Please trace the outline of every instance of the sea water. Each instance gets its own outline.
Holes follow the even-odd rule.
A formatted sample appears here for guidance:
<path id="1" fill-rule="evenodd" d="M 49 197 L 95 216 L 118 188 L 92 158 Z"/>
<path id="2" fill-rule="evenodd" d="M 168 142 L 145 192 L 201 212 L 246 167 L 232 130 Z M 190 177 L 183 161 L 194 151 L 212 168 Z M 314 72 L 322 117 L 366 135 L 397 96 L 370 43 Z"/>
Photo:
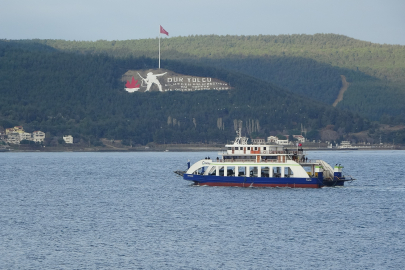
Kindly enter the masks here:
<path id="1" fill-rule="evenodd" d="M 0 269 L 405 269 L 405 174 L 404 169 L 405 151 L 312 151 L 307 153 L 309 159 L 322 159 L 333 165 L 344 164 L 344 174 L 353 176 L 356 180 L 342 187 L 315 189 L 209 187 L 195 187 L 172 172 L 186 167 L 187 160 L 193 162 L 206 157 L 216 158 L 217 154 L 212 152 L 82 153 L 0 153 Z"/>

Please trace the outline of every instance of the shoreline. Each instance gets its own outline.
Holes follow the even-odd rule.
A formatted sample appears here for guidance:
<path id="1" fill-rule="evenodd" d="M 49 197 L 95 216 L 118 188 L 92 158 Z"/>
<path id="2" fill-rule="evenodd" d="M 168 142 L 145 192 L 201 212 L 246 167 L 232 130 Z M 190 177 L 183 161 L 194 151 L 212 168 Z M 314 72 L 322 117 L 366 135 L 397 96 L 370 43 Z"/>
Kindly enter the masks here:
<path id="1" fill-rule="evenodd" d="M 17 147 L 1 148 L 0 153 L 21 152 L 222 152 L 228 150 L 224 147 L 214 146 L 181 146 L 179 145 L 175 146 L 171 145 L 171 146 L 163 146 L 148 147 L 146 146 L 138 147 L 92 147 L 37 147 L 33 148 L 27 147 Z M 393 147 L 356 148 L 340 149 L 336 148 L 318 147 L 301 147 L 305 151 L 362 151 L 385 150 L 405 150 L 405 147 L 401 146 L 397 146 Z M 292 148 L 286 148 L 291 151 L 295 151 L 293 146 Z"/>

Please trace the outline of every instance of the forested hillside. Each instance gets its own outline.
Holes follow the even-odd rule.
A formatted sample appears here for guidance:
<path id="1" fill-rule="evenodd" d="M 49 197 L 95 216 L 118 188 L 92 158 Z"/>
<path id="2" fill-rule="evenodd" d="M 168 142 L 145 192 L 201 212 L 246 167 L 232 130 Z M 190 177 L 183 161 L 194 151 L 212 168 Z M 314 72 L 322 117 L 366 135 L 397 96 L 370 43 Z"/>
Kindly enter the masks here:
<path id="1" fill-rule="evenodd" d="M 337 131 L 343 137 L 349 132 L 358 132 L 372 127 L 369 121 L 352 113 L 343 111 L 300 96 L 258 79 L 237 73 L 170 60 L 161 61 L 165 68 L 181 74 L 212 77 L 228 82 L 235 88 L 227 91 L 166 92 L 126 93 L 120 76 L 130 69 L 147 69 L 156 67 L 156 59 L 141 57 L 114 58 L 104 55 L 79 54 L 55 51 L 45 46 L 33 47 L 29 44 L 7 42 L 0 42 L 0 125 L 5 128 L 21 124 L 26 131 L 43 130 L 49 137 L 70 134 L 77 138 L 83 138 L 94 143 L 100 138 L 119 139 L 129 140 L 133 143 L 145 144 L 153 141 L 158 143 L 223 142 L 233 139 L 238 123 L 242 123 L 245 132 L 252 136 L 299 132 L 302 124 L 308 131 L 308 137 L 315 139 L 319 136 L 318 130 L 327 126 Z"/>
<path id="2" fill-rule="evenodd" d="M 344 75 L 349 83 L 349 87 L 344 96 L 342 101 L 337 104 L 338 108 L 351 110 L 371 119 L 389 121 L 399 123 L 405 123 L 405 108 L 402 101 L 405 100 L 405 46 L 381 44 L 375 44 L 339 35 L 329 34 L 317 34 L 315 35 L 242 36 L 197 36 L 166 38 L 162 40 L 162 57 L 168 59 L 175 59 L 200 63 L 232 70 L 258 78 L 286 88 L 293 92 L 312 98 L 331 105 L 337 97 L 341 86 L 341 79 L 340 75 Z M 54 40 L 19 41 L 19 42 L 44 44 L 60 50 L 83 53 L 106 53 L 113 56 L 124 58 L 130 56 L 138 57 L 143 56 L 156 58 L 158 53 L 158 39 L 146 39 L 144 40 L 106 41 L 89 42 Z"/>

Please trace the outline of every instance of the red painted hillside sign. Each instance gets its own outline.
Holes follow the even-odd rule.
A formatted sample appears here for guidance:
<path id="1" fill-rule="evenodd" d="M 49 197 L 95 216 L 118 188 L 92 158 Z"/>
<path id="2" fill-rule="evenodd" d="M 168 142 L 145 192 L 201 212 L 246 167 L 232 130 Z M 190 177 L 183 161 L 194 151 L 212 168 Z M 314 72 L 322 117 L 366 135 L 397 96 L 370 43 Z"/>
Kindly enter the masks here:
<path id="1" fill-rule="evenodd" d="M 129 70 L 122 76 L 122 80 L 125 85 L 125 90 L 130 93 L 135 92 L 162 91 L 160 92 L 173 91 L 187 91 L 210 90 L 230 90 L 231 88 L 228 83 L 222 81 L 211 77 L 201 77 L 178 74 L 169 70 L 161 69 L 152 69 L 148 70 Z"/>

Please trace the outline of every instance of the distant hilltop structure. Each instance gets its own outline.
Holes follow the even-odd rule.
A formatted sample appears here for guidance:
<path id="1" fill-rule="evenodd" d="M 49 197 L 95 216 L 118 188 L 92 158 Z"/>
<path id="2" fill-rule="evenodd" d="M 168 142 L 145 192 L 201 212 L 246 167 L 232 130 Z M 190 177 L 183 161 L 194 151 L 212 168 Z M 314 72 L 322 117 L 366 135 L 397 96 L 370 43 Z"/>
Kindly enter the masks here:
<path id="1" fill-rule="evenodd" d="M 129 70 L 123 75 L 121 80 L 125 82 L 125 90 L 130 93 L 137 92 L 141 92 L 158 91 L 162 92 L 171 91 L 184 91 L 182 92 L 205 90 L 229 90 L 233 88 L 227 83 L 218 79 L 210 77 L 202 77 L 180 74 L 164 69 L 150 69 L 148 70 Z"/>

